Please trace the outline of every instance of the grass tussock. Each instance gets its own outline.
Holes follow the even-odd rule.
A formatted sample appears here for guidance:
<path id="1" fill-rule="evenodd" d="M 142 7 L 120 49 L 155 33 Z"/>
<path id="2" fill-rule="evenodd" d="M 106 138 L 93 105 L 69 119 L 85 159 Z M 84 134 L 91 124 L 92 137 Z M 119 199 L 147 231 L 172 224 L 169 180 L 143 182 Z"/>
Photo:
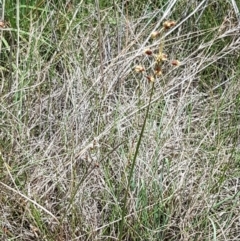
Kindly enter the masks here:
<path id="1" fill-rule="evenodd" d="M 130 1 L 109 3 L 102 1 L 66 1 L 31 1 L 2 2 L 0 29 L 1 38 L 0 45 L 0 208 L 0 240 L 144 240 L 190 240 L 239 240 L 240 216 L 239 195 L 240 156 L 239 123 L 240 93 L 239 81 L 240 63 L 239 54 L 240 48 L 239 23 L 236 6 L 226 1 L 177 1 L 167 0 L 160 3 Z M 159 30 L 173 20 L 177 21 L 163 33 Z"/>

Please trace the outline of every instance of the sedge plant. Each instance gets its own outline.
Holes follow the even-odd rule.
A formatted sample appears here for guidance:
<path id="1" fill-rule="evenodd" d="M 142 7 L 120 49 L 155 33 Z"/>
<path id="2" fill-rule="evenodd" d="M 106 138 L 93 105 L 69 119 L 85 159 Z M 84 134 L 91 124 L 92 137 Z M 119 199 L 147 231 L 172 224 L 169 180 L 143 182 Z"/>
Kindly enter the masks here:
<path id="1" fill-rule="evenodd" d="M 127 209 L 127 205 L 128 195 L 131 183 L 133 176 L 137 158 L 141 144 L 148 117 L 154 91 L 155 82 L 158 80 L 160 81 L 163 76 L 162 66 L 164 62 L 168 60 L 167 55 L 163 52 L 164 48 L 165 32 L 177 24 L 175 21 L 165 21 L 162 26 L 161 31 L 154 31 L 151 35 L 151 39 L 156 40 L 154 39 L 160 38 L 160 42 L 158 52 L 156 55 L 150 48 L 144 49 L 144 54 L 153 57 L 153 61 L 154 63 L 152 68 L 150 68 L 150 72 L 146 71 L 144 66 L 140 65 L 135 66 L 135 73 L 146 74 L 146 78 L 151 85 L 151 89 L 144 119 L 139 136 L 136 147 L 130 167 L 129 174 L 127 180 L 127 187 L 124 196 L 120 223 L 119 228 L 119 232 L 118 241 L 123 240 L 124 234 L 124 230 L 125 218 Z M 174 60 L 170 63 L 174 66 L 180 65 L 180 62 L 178 60 Z"/>

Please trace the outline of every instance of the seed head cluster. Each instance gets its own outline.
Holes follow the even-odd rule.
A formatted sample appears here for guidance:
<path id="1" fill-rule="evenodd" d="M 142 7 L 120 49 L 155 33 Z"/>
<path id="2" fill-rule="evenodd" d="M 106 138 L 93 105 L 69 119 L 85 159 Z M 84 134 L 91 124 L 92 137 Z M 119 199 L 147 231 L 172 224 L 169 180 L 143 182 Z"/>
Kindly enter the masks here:
<path id="1" fill-rule="evenodd" d="M 146 77 L 149 82 L 154 82 L 156 78 L 162 76 L 162 66 L 165 61 L 168 61 L 168 55 L 164 53 L 163 52 L 164 42 L 165 38 L 164 33 L 168 30 L 176 25 L 176 22 L 174 21 L 165 21 L 163 24 L 161 29 L 159 30 L 161 31 L 155 31 L 151 33 L 151 39 L 153 39 L 153 40 L 159 37 L 162 37 L 162 39 L 159 45 L 159 49 L 158 54 L 154 54 L 154 53 L 150 48 L 146 48 L 144 51 L 144 54 L 148 56 L 153 56 L 154 58 L 154 67 L 150 74 L 147 74 Z M 135 72 L 138 73 L 143 73 L 145 72 L 145 68 L 141 65 L 137 65 L 136 67 L 135 65 Z M 180 61 L 176 60 L 173 60 L 170 62 L 172 66 L 178 66 L 180 65 Z"/>

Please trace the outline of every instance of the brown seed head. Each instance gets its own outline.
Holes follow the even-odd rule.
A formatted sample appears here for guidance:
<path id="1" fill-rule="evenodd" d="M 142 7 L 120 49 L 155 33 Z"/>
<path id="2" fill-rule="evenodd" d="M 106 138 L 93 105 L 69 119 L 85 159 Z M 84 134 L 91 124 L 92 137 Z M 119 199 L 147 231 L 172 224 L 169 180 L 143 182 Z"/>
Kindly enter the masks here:
<path id="1" fill-rule="evenodd" d="M 156 62 L 159 63 L 163 61 L 166 61 L 167 59 L 167 55 L 163 53 L 159 53 L 156 57 Z"/>
<path id="2" fill-rule="evenodd" d="M 176 60 L 172 60 L 171 64 L 174 66 L 179 66 L 181 64 L 180 61 Z"/>
<path id="3" fill-rule="evenodd" d="M 154 31 L 153 33 L 152 31 L 151 38 L 153 39 L 157 38 L 160 34 L 160 32 L 158 31 Z"/>
<path id="4" fill-rule="evenodd" d="M 140 73 L 145 71 L 144 67 L 140 65 L 136 65 L 138 66 L 135 66 L 134 70 L 135 68 L 135 72 Z"/>
<path id="5" fill-rule="evenodd" d="M 162 75 L 162 71 L 160 66 L 156 64 L 154 69 L 155 71 L 154 72 L 156 76 L 161 76 Z"/>
<path id="6" fill-rule="evenodd" d="M 163 24 L 164 29 L 167 30 L 176 25 L 176 22 L 174 21 L 165 21 Z"/>
<path id="7" fill-rule="evenodd" d="M 148 48 L 149 49 L 145 49 L 144 52 L 144 53 L 148 55 L 152 55 L 153 54 L 152 50 Z"/>
<path id="8" fill-rule="evenodd" d="M 149 82 L 154 82 L 155 80 L 156 79 L 152 76 L 146 76 L 146 78 L 147 78 Z"/>

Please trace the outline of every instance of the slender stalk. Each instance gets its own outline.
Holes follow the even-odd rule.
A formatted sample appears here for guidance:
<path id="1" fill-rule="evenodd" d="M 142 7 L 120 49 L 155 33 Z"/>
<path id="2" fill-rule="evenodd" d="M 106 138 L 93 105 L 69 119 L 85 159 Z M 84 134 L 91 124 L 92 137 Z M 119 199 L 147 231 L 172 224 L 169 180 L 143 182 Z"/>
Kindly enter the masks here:
<path id="1" fill-rule="evenodd" d="M 138 140 L 132 163 L 131 166 L 130 172 L 128 178 L 127 188 L 124 197 L 121 219 L 119 228 L 120 230 L 118 240 L 121 241 L 123 237 L 123 233 L 124 219 L 126 214 L 127 208 L 127 198 L 130 187 L 131 182 L 133 175 L 133 173 L 136 162 L 137 157 L 145 129 L 146 123 L 148 116 L 152 98 L 154 90 L 154 83 L 156 82 L 152 82 L 152 84 L 150 96 L 148 104 L 146 111 L 146 113 L 143 124 L 141 130 Z"/>

